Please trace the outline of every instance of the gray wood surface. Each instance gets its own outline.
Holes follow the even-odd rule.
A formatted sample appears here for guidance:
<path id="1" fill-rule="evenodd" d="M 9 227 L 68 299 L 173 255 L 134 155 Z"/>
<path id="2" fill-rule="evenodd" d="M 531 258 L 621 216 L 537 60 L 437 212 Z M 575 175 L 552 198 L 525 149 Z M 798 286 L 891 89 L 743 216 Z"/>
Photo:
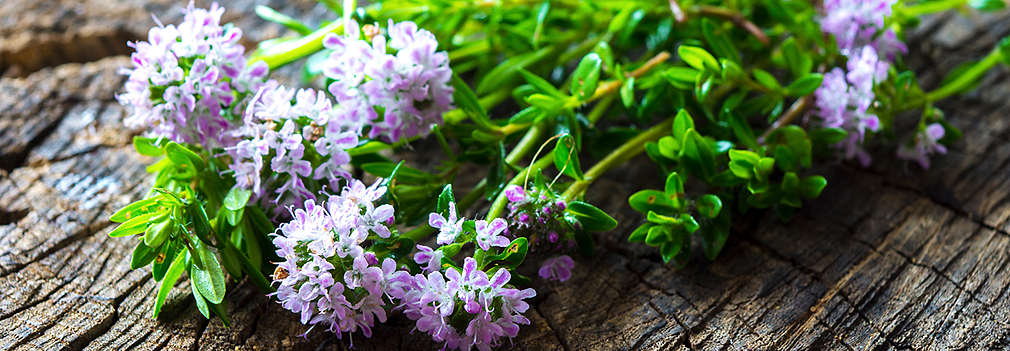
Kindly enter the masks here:
<path id="1" fill-rule="evenodd" d="M 662 264 L 655 250 L 623 241 L 640 219 L 625 203 L 626 195 L 641 187 L 660 187 L 648 162 L 638 162 L 594 185 L 591 201 L 616 212 L 621 227 L 598 237 L 602 247 L 595 257 L 577 259 L 574 277 L 564 285 L 537 285 L 538 295 L 529 315 L 533 322 L 514 341 L 514 349 L 609 350 L 900 349 L 929 350 L 966 349 L 1010 349 L 1010 298 L 1010 232 L 1010 87 L 1004 67 L 990 74 L 976 92 L 940 105 L 966 136 L 926 172 L 893 158 L 893 150 L 875 150 L 875 164 L 867 170 L 841 161 L 821 167 L 830 182 L 824 193 L 786 224 L 761 211 L 739 221 L 718 261 L 697 260 L 681 271 Z M 148 270 L 129 271 L 130 241 L 105 236 L 113 226 L 105 219 L 112 211 L 136 199 L 152 182 L 144 167 L 152 161 L 134 153 L 121 126 L 124 111 L 112 98 L 124 80 L 116 71 L 127 64 L 125 40 L 145 36 L 154 11 L 168 23 L 181 2 L 114 0 L 61 1 L 5 0 L 0 7 L 0 155 L 0 349 L 22 350 L 233 349 L 340 349 L 348 343 L 318 330 L 303 338 L 298 319 L 245 284 L 230 287 L 228 297 L 234 325 L 225 329 L 218 320 L 208 322 L 191 306 L 188 283 L 175 287 L 162 321 L 149 318 L 156 286 Z M 928 19 L 910 36 L 907 62 L 930 88 L 960 62 L 983 56 L 999 38 L 1010 33 L 1010 15 L 944 16 Z M 404 318 L 396 315 L 370 339 L 353 336 L 358 350 L 423 349 L 438 348 Z M 252 41 L 275 36 L 283 32 L 247 14 L 240 23 Z M 300 1 L 285 5 L 288 13 L 321 15 L 321 8 Z M 226 4 L 230 10 L 251 10 L 251 0 Z"/>

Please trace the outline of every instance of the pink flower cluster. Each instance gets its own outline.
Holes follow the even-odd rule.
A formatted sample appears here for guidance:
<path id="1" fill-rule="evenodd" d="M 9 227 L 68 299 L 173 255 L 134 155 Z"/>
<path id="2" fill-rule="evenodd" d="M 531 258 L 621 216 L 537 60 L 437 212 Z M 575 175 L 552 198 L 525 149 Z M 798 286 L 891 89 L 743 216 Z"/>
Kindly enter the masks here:
<path id="1" fill-rule="evenodd" d="M 387 30 L 388 37 L 381 35 L 363 38 L 357 23 L 352 21 L 346 27 L 344 36 L 328 35 L 324 40 L 325 47 L 333 50 L 323 70 L 324 74 L 334 81 L 328 86 L 329 91 L 354 119 L 362 121 L 368 128 L 368 137 L 394 142 L 404 138 L 427 134 L 432 124 L 441 124 L 443 114 L 451 109 L 453 88 L 449 84 L 452 74 L 448 64 L 448 54 L 443 51 L 436 51 L 438 44 L 433 34 L 425 30 L 419 30 L 413 22 L 394 23 L 390 19 Z M 396 53 L 388 53 L 389 48 Z"/>
<path id="2" fill-rule="evenodd" d="M 378 238 L 390 238 L 394 208 L 387 204 L 375 206 L 386 191 L 380 180 L 368 188 L 355 179 L 339 194 L 322 203 L 306 200 L 303 208 L 293 211 L 291 221 L 281 225 L 274 241 L 278 256 L 283 258 L 274 276 L 278 289 L 274 294 L 285 308 L 300 315 L 303 324 L 323 326 L 340 336 L 358 331 L 367 337 L 371 337 L 371 328 L 385 321 L 389 310 L 401 309 L 407 317 L 416 322 L 417 330 L 430 334 L 432 338 L 450 348 L 487 350 L 500 344 L 503 338 L 516 337 L 520 326 L 531 322 L 522 315 L 530 308 L 525 300 L 536 296 L 533 289 L 518 289 L 506 287 L 512 276 L 507 269 L 498 269 L 491 274 L 479 269 L 474 258 L 466 257 L 462 270 L 448 267 L 443 275 L 441 268 L 442 252 L 422 246 L 417 256 L 426 256 L 429 264 L 422 273 L 412 276 L 406 271 L 399 269 L 393 258 L 378 259 L 374 253 L 368 250 L 366 241 Z"/>
<path id="3" fill-rule="evenodd" d="M 450 267 L 444 275 L 438 271 L 416 275 L 410 285 L 400 297 L 401 307 L 408 318 L 415 321 L 417 330 L 427 333 L 437 342 L 443 342 L 449 349 L 469 350 L 473 348 L 484 351 L 500 345 L 504 338 L 512 338 L 518 334 L 519 325 L 528 325 L 531 321 L 522 315 L 530 306 L 525 300 L 536 296 L 535 290 L 529 288 L 521 290 L 505 286 L 512 277 L 507 269 L 498 269 L 490 278 L 488 273 L 477 268 L 476 260 L 466 257 L 462 271 Z"/>
<path id="4" fill-rule="evenodd" d="M 848 132 L 848 136 L 838 145 L 844 152 L 846 159 L 856 159 L 865 167 L 872 161 L 869 155 L 863 148 L 866 131 L 877 131 L 881 123 L 872 109 L 875 98 L 874 86 L 887 78 L 890 62 L 898 52 L 907 52 L 907 47 L 900 41 L 892 30 L 884 28 L 885 20 L 896 0 L 829 0 L 824 2 L 825 15 L 821 20 L 822 31 L 835 37 L 840 52 L 848 58 L 847 71 L 837 67 L 825 74 L 822 84 L 815 93 L 817 107 L 814 113 L 823 127 L 840 128 Z"/>
<path id="5" fill-rule="evenodd" d="M 344 166 L 350 162 L 350 157 L 346 150 L 358 145 L 361 125 L 347 118 L 346 111 L 339 106 L 333 106 L 324 92 L 307 89 L 291 89 L 270 81 L 249 101 L 241 126 L 233 131 L 233 136 L 238 142 L 227 150 L 232 159 L 231 167 L 238 186 L 249 189 L 268 207 L 280 211 L 287 207 L 311 200 L 327 185 L 331 189 L 339 189 L 341 180 L 350 180 L 350 175 Z M 268 162 L 269 169 L 264 170 Z"/>
<path id="6" fill-rule="evenodd" d="M 260 61 L 248 67 L 244 47 L 240 44 L 241 30 L 235 27 L 221 25 L 220 20 L 224 10 L 215 3 L 208 9 L 193 8 L 192 2 L 184 11 L 184 20 L 178 25 L 159 25 L 150 29 L 147 41 L 128 43 L 137 51 L 131 55 L 132 68 L 123 69 L 123 73 L 129 76 L 124 92 L 116 97 L 129 113 L 124 122 L 128 127 L 148 129 L 150 135 L 167 138 L 177 142 L 198 143 L 207 147 L 229 146 L 232 141 L 226 131 L 232 128 L 240 109 L 241 101 L 256 91 L 263 82 L 268 72 L 266 64 Z"/>
<path id="7" fill-rule="evenodd" d="M 525 189 L 517 185 L 510 185 L 504 191 L 509 202 L 507 206 L 509 213 L 507 217 L 511 224 L 510 233 L 519 236 L 526 236 L 530 239 L 531 249 L 554 251 L 565 251 L 574 248 L 575 243 L 572 231 L 580 229 L 579 221 L 565 217 L 566 202 L 536 188 Z"/>
<path id="8" fill-rule="evenodd" d="M 283 307 L 300 315 L 302 324 L 321 325 L 338 335 L 360 331 L 368 338 L 371 334 L 371 328 L 378 322 L 385 322 L 388 309 L 393 306 L 394 298 L 405 294 L 404 290 L 411 287 L 413 279 L 406 271 L 400 270 L 391 258 L 385 258 L 381 263 L 373 253 L 367 251 L 361 246 L 371 237 L 388 238 L 391 234 L 390 227 L 393 222 L 393 206 L 386 204 L 376 206 L 375 202 L 387 192 L 381 180 L 368 187 L 355 179 L 338 195 L 318 204 L 311 200 L 305 201 L 304 208 L 292 212 L 292 220 L 279 226 L 277 235 L 273 241 L 278 256 L 285 260 L 279 264 L 274 277 L 279 289 L 273 295 L 277 297 Z"/>
<path id="9" fill-rule="evenodd" d="M 930 165 L 929 155 L 936 153 L 941 154 L 946 154 L 947 150 L 945 146 L 939 143 L 939 140 L 943 138 L 945 134 L 945 128 L 939 123 L 932 123 L 917 131 L 913 138 L 910 142 L 900 145 L 897 151 L 897 156 L 904 159 L 916 161 L 923 169 L 928 169 Z"/>

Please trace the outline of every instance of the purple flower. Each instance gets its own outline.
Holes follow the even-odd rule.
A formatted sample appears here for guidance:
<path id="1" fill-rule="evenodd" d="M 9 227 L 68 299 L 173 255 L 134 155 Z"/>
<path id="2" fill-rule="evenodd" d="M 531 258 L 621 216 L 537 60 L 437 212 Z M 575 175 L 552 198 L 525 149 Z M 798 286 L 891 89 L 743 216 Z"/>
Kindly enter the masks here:
<path id="1" fill-rule="evenodd" d="M 388 24 L 388 37 L 380 35 L 371 38 L 371 44 L 361 38 L 361 31 L 357 23 L 352 21 L 347 26 L 344 37 L 331 34 L 324 38 L 324 45 L 333 51 L 322 72 L 333 81 L 328 88 L 343 108 L 367 125 L 369 138 L 380 138 L 394 142 L 400 139 L 426 134 L 432 124 L 441 124 L 443 114 L 452 108 L 452 88 L 449 83 L 452 73 L 448 65 L 448 54 L 437 50 L 437 41 L 430 32 L 418 29 L 413 22 L 394 23 L 391 19 Z M 375 106 L 381 106 L 384 113 L 379 115 Z"/>
<path id="2" fill-rule="evenodd" d="M 438 272 L 415 275 L 411 289 L 405 290 L 400 307 L 408 318 L 415 321 L 417 330 L 430 334 L 433 340 L 444 343 L 446 348 L 464 350 L 478 349 L 487 350 L 500 345 L 503 339 L 518 335 L 519 325 L 528 325 L 531 321 L 522 315 L 530 308 L 526 300 L 537 295 L 533 289 L 520 290 L 507 287 L 510 275 L 507 269 L 499 269 L 493 277 L 488 279 L 487 273 L 476 268 L 476 261 L 469 257 L 464 260 L 463 270 L 448 268 L 445 278 Z M 465 305 L 463 309 L 454 308 L 461 303 Z"/>
<path id="3" fill-rule="evenodd" d="M 834 35 L 840 50 L 844 54 L 848 55 L 852 50 L 869 44 L 876 34 L 883 28 L 886 17 L 891 15 L 893 6 L 898 0 L 825 0 L 824 5 L 825 16 L 821 19 L 821 29 L 826 33 Z"/>
<path id="4" fill-rule="evenodd" d="M 440 250 L 434 250 L 429 247 L 422 245 L 417 245 L 418 252 L 414 253 L 414 260 L 418 265 L 422 265 L 422 269 L 424 273 L 428 273 L 438 271 L 441 269 L 441 261 L 444 256 L 443 252 Z"/>
<path id="5" fill-rule="evenodd" d="M 284 308 L 298 314 L 302 323 L 312 325 L 322 325 L 338 335 L 359 331 L 367 337 L 374 325 L 386 321 L 387 311 L 410 290 L 415 288 L 415 282 L 408 272 L 398 269 L 396 262 L 389 258 L 379 261 L 374 252 L 365 251 L 363 247 L 369 232 L 379 225 L 388 230 L 385 224 L 394 211 L 390 205 L 377 205 L 373 202 L 384 194 L 386 188 L 378 184 L 368 187 L 355 179 L 338 195 L 332 195 L 324 204 L 307 199 L 301 208 L 292 211 L 291 220 L 280 225 L 273 241 L 277 248 L 277 254 L 283 259 L 273 277 L 279 289 L 273 294 Z M 366 198 L 361 197 L 363 192 L 368 193 Z"/>
<path id="6" fill-rule="evenodd" d="M 146 128 L 149 135 L 166 138 L 179 142 L 199 143 L 209 148 L 235 145 L 235 141 L 227 131 L 235 127 L 233 122 L 238 106 L 262 84 L 268 72 L 266 64 L 261 62 L 247 66 L 243 47 L 239 41 L 241 34 L 239 28 L 220 25 L 220 19 L 224 10 L 215 3 L 208 9 L 195 8 L 192 3 L 184 11 L 183 21 L 177 26 L 160 24 L 149 31 L 147 41 L 133 42 L 127 44 L 136 50 L 131 56 L 132 67 L 121 71 L 129 77 L 122 94 L 117 95 L 117 99 L 130 113 L 123 121 L 130 128 Z"/>
<path id="7" fill-rule="evenodd" d="M 847 73 L 839 68 L 835 68 L 824 75 L 822 85 L 814 92 L 816 108 L 814 113 L 823 127 L 840 128 L 848 131 L 848 137 L 837 145 L 842 149 L 847 159 L 856 159 L 866 167 L 870 164 L 870 156 L 862 148 L 866 131 L 877 131 L 880 127 L 880 120 L 871 110 L 875 96 L 873 88 L 876 83 L 886 78 L 888 65 L 880 60 L 872 47 L 866 46 L 861 49 L 857 55 L 849 59 Z"/>
<path id="8" fill-rule="evenodd" d="M 943 138 L 945 134 L 945 129 L 940 123 L 934 123 L 918 131 L 913 139 L 914 143 L 905 143 L 899 146 L 897 153 L 898 157 L 903 159 L 916 161 L 923 169 L 928 169 L 930 165 L 929 155 L 936 153 L 940 154 L 944 154 L 948 151 L 945 146 L 939 143 L 939 140 Z"/>
<path id="9" fill-rule="evenodd" d="M 570 256 L 562 255 L 545 260 L 540 268 L 538 272 L 539 276 L 544 279 L 554 280 L 562 282 L 567 281 L 571 276 L 571 271 L 574 266 L 574 261 Z"/>
<path id="10" fill-rule="evenodd" d="M 449 209 L 448 218 L 444 217 L 439 213 L 430 213 L 428 223 L 432 227 L 440 230 L 436 239 L 436 243 L 440 245 L 447 245 L 453 243 L 462 231 L 462 227 L 465 220 L 464 218 L 457 218 L 455 203 L 450 202 L 448 205 Z"/>
<path id="11" fill-rule="evenodd" d="M 360 125 L 346 121 L 322 92 L 309 89 L 290 89 L 270 80 L 249 99 L 243 118 L 243 124 L 230 132 L 231 138 L 239 140 L 234 147 L 225 148 L 232 159 L 230 169 L 234 171 L 237 185 L 249 189 L 266 205 L 279 213 L 287 206 L 299 204 L 307 199 L 312 199 L 328 185 L 332 188 L 339 188 L 341 181 L 350 179 L 350 173 L 345 169 L 350 162 L 350 157 L 346 150 L 357 145 Z M 271 199 L 261 196 L 269 190 L 277 195 Z M 266 160 L 270 161 L 270 170 L 264 170 L 262 166 Z M 319 166 L 313 167 L 314 161 Z"/>
<path id="12" fill-rule="evenodd" d="M 496 218 L 489 223 L 484 220 L 478 220 L 475 222 L 476 238 L 477 244 L 481 249 L 486 251 L 495 246 L 500 247 L 504 247 L 508 246 L 510 242 L 509 239 L 501 235 L 508 228 L 508 224 L 504 219 Z"/>

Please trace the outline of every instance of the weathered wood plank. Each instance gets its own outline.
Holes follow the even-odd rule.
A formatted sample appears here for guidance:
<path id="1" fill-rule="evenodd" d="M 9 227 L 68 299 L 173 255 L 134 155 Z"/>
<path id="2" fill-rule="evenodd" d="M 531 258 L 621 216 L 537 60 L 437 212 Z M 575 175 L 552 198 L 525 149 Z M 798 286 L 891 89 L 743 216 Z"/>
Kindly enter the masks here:
<path id="1" fill-rule="evenodd" d="M 683 271 L 663 265 L 654 249 L 623 243 L 627 233 L 640 219 L 620 196 L 641 187 L 662 184 L 642 184 L 642 176 L 656 170 L 641 161 L 597 184 L 593 202 L 617 210 L 621 228 L 598 237 L 603 247 L 597 256 L 578 260 L 573 280 L 561 285 L 540 284 L 531 317 L 535 325 L 524 329 L 514 343 L 518 349 L 614 350 L 773 349 L 1005 349 L 1010 347 L 1009 300 L 1010 266 L 1010 129 L 1007 72 L 1004 68 L 986 78 L 978 92 L 941 104 L 953 123 L 964 130 L 967 141 L 953 146 L 949 155 L 937 158 L 930 172 L 902 166 L 888 150 L 876 150 L 876 164 L 865 170 L 842 162 L 822 167 L 831 182 L 821 199 L 812 202 L 790 222 L 782 223 L 759 212 L 741 220 L 719 260 L 710 263 L 698 258 Z M 84 64 L 46 63 L 57 67 L 27 70 L 22 78 L 0 78 L 0 160 L 0 286 L 9 287 L 0 292 L 0 349 L 344 349 L 348 342 L 318 331 L 299 337 L 305 330 L 294 317 L 244 283 L 229 289 L 232 328 L 202 318 L 191 305 L 185 280 L 172 292 L 164 321 L 149 319 L 155 285 L 147 271 L 128 271 L 130 241 L 105 237 L 111 226 L 105 219 L 114 209 L 138 197 L 150 180 L 142 168 L 151 160 L 133 154 L 121 129 L 122 110 L 111 97 L 123 80 L 115 71 L 128 61 L 120 56 Z M 968 19 L 946 16 L 926 20 L 910 41 L 913 50 L 908 59 L 929 87 L 959 62 L 981 55 L 1010 30 L 1006 14 Z M 154 2 L 122 2 L 130 10 L 106 17 L 89 11 L 87 1 L 82 12 L 57 14 L 38 28 L 83 28 L 106 21 L 137 37 L 151 24 L 137 18 L 149 11 L 169 13 Z M 372 339 L 353 338 L 358 350 L 438 348 L 396 314 Z M 0 22 L 0 38 L 7 39 L 21 23 Z M 44 1 L 26 11 L 46 9 Z M 5 1 L 0 14 L 12 12 Z"/>

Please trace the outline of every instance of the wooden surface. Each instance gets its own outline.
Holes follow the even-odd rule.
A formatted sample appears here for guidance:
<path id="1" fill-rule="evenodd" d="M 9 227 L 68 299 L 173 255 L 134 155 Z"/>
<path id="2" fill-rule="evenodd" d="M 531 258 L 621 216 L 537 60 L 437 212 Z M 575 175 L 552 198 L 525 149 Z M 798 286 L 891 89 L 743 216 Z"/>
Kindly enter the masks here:
<path id="1" fill-rule="evenodd" d="M 514 349 L 603 350 L 783 349 L 900 350 L 1010 349 L 1010 269 L 1010 113 L 1010 85 L 1005 68 L 989 75 L 976 93 L 941 104 L 952 122 L 963 130 L 966 138 L 925 172 L 893 158 L 891 150 L 875 150 L 875 164 L 867 170 L 842 162 L 822 167 L 830 183 L 821 199 L 811 202 L 790 222 L 784 224 L 759 211 L 739 221 L 718 261 L 697 260 L 679 272 L 663 265 L 654 249 L 624 243 L 625 234 L 641 219 L 627 207 L 624 195 L 644 186 L 660 186 L 659 182 L 641 183 L 656 171 L 645 161 L 595 185 L 593 202 L 618 211 L 619 229 L 600 236 L 602 248 L 596 257 L 577 259 L 575 275 L 566 285 L 537 285 L 538 297 L 528 315 L 533 321 L 514 342 Z M 134 153 L 121 126 L 123 111 L 112 98 L 124 80 L 116 69 L 127 64 L 123 40 L 144 36 L 153 11 L 170 23 L 175 1 L 67 1 L 7 0 L 0 3 L 0 123 L 0 309 L 0 349 L 28 350 L 89 349 L 93 350 L 160 349 L 339 349 L 348 344 L 318 330 L 303 338 L 297 318 L 244 284 L 230 288 L 228 298 L 234 324 L 230 329 L 200 316 L 188 298 L 188 282 L 175 287 L 163 320 L 149 319 L 156 285 L 148 270 L 129 271 L 130 240 L 107 238 L 109 213 L 137 198 L 152 182 L 142 168 L 152 161 Z M 998 38 L 1010 33 L 1010 16 L 998 15 L 973 18 L 941 17 L 928 20 L 911 36 L 909 62 L 929 88 L 959 62 L 984 55 Z M 354 336 L 357 350 L 438 348 L 401 316 L 395 316 L 369 340 Z M 240 23 L 253 41 L 274 36 L 282 31 L 247 16 Z M 319 16 L 321 9 L 296 1 L 286 12 Z M 250 1 L 236 1 L 228 10 L 251 9 Z"/>

